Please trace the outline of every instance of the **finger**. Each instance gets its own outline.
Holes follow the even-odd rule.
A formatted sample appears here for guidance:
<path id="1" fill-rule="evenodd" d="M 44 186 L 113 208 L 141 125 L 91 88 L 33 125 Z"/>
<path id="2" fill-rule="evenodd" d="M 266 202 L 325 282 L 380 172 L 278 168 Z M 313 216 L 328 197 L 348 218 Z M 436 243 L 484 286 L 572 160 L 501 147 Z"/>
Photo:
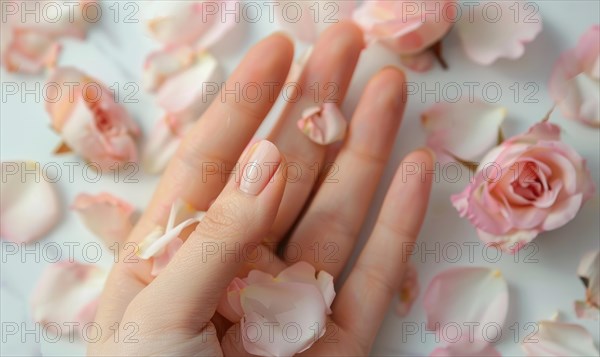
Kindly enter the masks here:
<path id="1" fill-rule="evenodd" d="M 223 87 L 222 92 L 213 102 L 192 130 L 186 136 L 168 167 L 149 206 L 133 234 L 133 239 L 144 237 L 158 224 L 163 224 L 168 216 L 172 203 L 177 199 L 181 199 L 199 210 L 205 210 L 217 196 L 225 185 L 228 171 L 232 169 L 240 155 L 271 108 L 287 76 L 293 57 L 293 46 L 288 38 L 281 34 L 274 34 L 261 41 L 251 49 Z M 254 95 L 245 95 L 241 88 L 256 88 L 258 95 L 258 101 Z"/>
<path id="2" fill-rule="evenodd" d="M 244 262 L 244 257 L 259 245 L 261 240 L 271 227 L 283 195 L 285 181 L 282 171 L 283 159 L 277 148 L 270 142 L 263 140 L 253 146 L 240 164 L 240 169 L 211 206 L 202 220 L 161 274 L 136 296 L 125 313 L 123 320 L 130 321 L 144 320 L 144 328 L 151 330 L 158 329 L 180 328 L 201 331 L 213 316 L 222 294 Z"/>
<path id="3" fill-rule="evenodd" d="M 348 135 L 332 167 L 337 174 L 327 178 L 323 181 L 305 214 L 292 235 L 291 242 L 298 243 L 299 251 L 305 253 L 302 259 L 311 262 L 317 270 L 325 270 L 335 277 L 341 272 L 352 252 L 356 239 L 361 228 L 391 152 L 402 117 L 406 101 L 405 78 L 402 71 L 391 67 L 382 70 L 370 80 L 361 98 L 351 123 Z"/>
<path id="4" fill-rule="evenodd" d="M 276 97 L 287 75 L 293 56 L 293 46 L 285 35 L 275 34 L 260 42 L 252 48 L 228 80 L 225 88 L 235 88 L 237 83 L 241 88 L 250 83 L 258 83 L 263 94 L 258 101 L 252 102 L 242 95 L 240 101 L 232 100 L 222 101 L 221 96 L 213 102 L 206 112 L 186 137 L 172 162 L 165 172 L 151 203 L 140 219 L 129 239 L 133 242 L 139 242 L 158 225 L 164 225 L 173 202 L 179 197 L 199 210 L 205 210 L 226 183 L 221 176 L 223 168 L 231 168 L 250 139 L 273 103 L 269 90 L 273 90 Z M 120 321 L 127 306 L 136 294 L 152 280 L 150 261 L 141 261 L 127 262 L 120 259 L 113 269 L 106 284 L 96 316 L 96 320 L 105 331 L 115 322 Z M 206 172 L 206 164 L 215 170 L 212 175 L 203 176 Z M 123 257 L 130 256 L 131 251 L 125 250 L 119 253 Z"/>
<path id="5" fill-rule="evenodd" d="M 318 169 L 322 164 L 325 153 L 325 147 L 317 144 L 308 139 L 297 127 L 297 121 L 301 116 L 302 110 L 327 102 L 332 102 L 341 104 L 344 98 L 361 51 L 364 47 L 362 31 L 351 22 L 342 22 L 327 29 L 321 36 L 316 44 L 308 61 L 297 83 L 302 95 L 295 103 L 290 103 L 285 107 L 281 116 L 273 130 L 268 137 L 279 147 L 289 164 L 288 172 L 289 180 L 284 196 L 283 203 L 279 212 L 271 233 L 269 239 L 276 241 L 288 231 L 298 216 L 318 176 Z"/>
<path id="6" fill-rule="evenodd" d="M 416 240 L 426 212 L 430 192 L 433 166 L 433 155 L 425 149 L 410 153 L 401 164 L 386 195 L 383 205 L 374 229 L 368 241 L 334 303 L 334 319 L 340 327 L 354 335 L 365 351 L 369 351 L 392 298 L 399 288 L 410 251 L 410 244 Z"/>

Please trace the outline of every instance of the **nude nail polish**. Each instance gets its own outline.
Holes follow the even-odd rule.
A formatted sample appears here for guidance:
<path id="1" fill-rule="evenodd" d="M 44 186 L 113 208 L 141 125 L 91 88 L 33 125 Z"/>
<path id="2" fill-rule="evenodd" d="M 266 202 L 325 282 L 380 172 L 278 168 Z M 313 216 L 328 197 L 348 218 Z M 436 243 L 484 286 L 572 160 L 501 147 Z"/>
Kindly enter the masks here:
<path id="1" fill-rule="evenodd" d="M 276 146 L 272 143 L 266 140 L 261 140 L 250 149 L 247 162 L 243 165 L 239 182 L 239 189 L 243 192 L 252 195 L 256 195 L 260 194 L 271 180 L 281 161 L 281 156 Z"/>

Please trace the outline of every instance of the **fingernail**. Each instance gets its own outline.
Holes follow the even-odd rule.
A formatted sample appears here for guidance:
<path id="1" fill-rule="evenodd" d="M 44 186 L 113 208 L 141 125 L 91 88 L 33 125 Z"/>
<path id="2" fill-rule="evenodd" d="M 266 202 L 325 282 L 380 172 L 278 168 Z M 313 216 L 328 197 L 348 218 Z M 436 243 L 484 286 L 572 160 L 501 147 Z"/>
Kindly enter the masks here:
<path id="1" fill-rule="evenodd" d="M 266 140 L 263 140 L 253 145 L 248 154 L 248 159 L 241 171 L 241 176 L 239 182 L 239 189 L 243 192 L 252 195 L 258 195 L 267 185 L 276 171 L 281 161 L 281 156 L 276 146 L 272 143 Z"/>

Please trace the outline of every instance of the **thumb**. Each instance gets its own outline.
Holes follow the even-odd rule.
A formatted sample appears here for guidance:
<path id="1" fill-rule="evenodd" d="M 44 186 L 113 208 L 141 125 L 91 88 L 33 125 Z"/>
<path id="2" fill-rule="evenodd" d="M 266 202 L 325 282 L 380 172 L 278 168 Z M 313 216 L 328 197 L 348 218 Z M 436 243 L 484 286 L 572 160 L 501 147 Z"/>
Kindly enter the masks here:
<path id="1" fill-rule="evenodd" d="M 203 329 L 213 316 L 221 296 L 244 262 L 246 257 L 254 257 L 254 250 L 269 231 L 277 213 L 283 195 L 285 184 L 284 172 L 285 168 L 283 157 L 273 143 L 263 140 L 253 145 L 236 167 L 236 172 L 196 228 L 183 245 L 163 272 L 133 299 L 125 314 L 123 321 L 144 321 L 145 326 L 162 330 L 171 326 Z"/>

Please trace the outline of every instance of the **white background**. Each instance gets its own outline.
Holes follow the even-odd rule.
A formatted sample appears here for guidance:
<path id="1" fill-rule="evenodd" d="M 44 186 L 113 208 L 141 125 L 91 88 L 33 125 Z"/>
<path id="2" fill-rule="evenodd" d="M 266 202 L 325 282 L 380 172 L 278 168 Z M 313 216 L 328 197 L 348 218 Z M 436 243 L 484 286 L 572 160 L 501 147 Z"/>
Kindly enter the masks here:
<path id="1" fill-rule="evenodd" d="M 575 321 L 573 301 L 584 297 L 584 290 L 575 273 L 580 257 L 587 251 L 599 248 L 600 201 L 597 194 L 582 209 L 576 218 L 565 227 L 542 235 L 535 240 L 536 246 L 525 249 L 517 258 L 504 254 L 495 264 L 484 258 L 481 246 L 476 247 L 472 257 L 465 245 L 459 262 L 451 263 L 456 250 L 447 249 L 449 259 L 417 255 L 415 261 L 418 267 L 421 293 L 410 315 L 401 320 L 390 310 L 374 347 L 373 354 L 396 355 L 407 354 L 428 355 L 436 345 L 432 334 L 410 336 L 403 342 L 403 324 L 425 322 L 421 299 L 427 284 L 435 274 L 447 268 L 470 265 L 488 266 L 500 269 L 509 283 L 510 307 L 499 348 L 503 355 L 522 355 L 522 350 L 514 341 L 515 328 L 508 328 L 518 322 L 518 339 L 522 340 L 531 330 L 524 330 L 524 324 L 548 318 L 558 310 L 566 321 Z M 498 103 L 508 109 L 508 118 L 504 126 L 507 137 L 522 132 L 545 115 L 552 105 L 547 92 L 547 84 L 553 64 L 561 52 L 574 46 L 579 36 L 592 25 L 600 22 L 600 7 L 597 1 L 563 1 L 538 1 L 544 24 L 543 31 L 534 42 L 528 45 L 524 57 L 517 61 L 501 60 L 488 67 L 476 65 L 466 58 L 454 31 L 444 41 L 445 57 L 451 68 L 447 71 L 436 68 L 425 75 L 408 72 L 408 79 L 429 88 L 454 82 L 498 82 L 504 91 Z M 80 169 L 76 169 L 73 183 L 68 183 L 66 166 L 62 166 L 64 178 L 58 183 L 65 213 L 62 222 L 42 241 L 35 255 L 2 257 L 2 295 L 1 316 L 3 322 L 21 322 L 30 319 L 27 307 L 29 296 L 40 273 L 47 264 L 41 251 L 46 243 L 73 241 L 89 242 L 95 239 L 67 208 L 74 198 L 80 192 L 96 193 L 106 191 L 132 202 L 140 212 L 147 203 L 158 179 L 140 172 L 135 175 L 139 183 L 114 182 L 112 174 L 106 175 L 97 183 L 86 182 Z M 143 62 L 148 52 L 159 46 L 145 32 L 143 22 L 132 24 L 113 21 L 109 3 L 103 3 L 104 16 L 101 22 L 91 30 L 87 42 L 65 41 L 59 65 L 73 65 L 108 83 L 134 81 L 140 83 Z M 1 160 L 32 159 L 45 163 L 78 161 L 72 156 L 55 157 L 51 153 L 60 140 L 52 130 L 42 102 L 29 95 L 24 102 L 18 95 L 2 99 L 1 118 Z M 460 219 L 450 202 L 449 196 L 462 190 L 469 181 L 465 177 L 454 183 L 441 181 L 434 185 L 427 216 L 420 238 L 421 248 L 433 249 L 438 241 L 442 248 L 450 242 L 478 242 L 474 230 L 467 221 Z M 424 144 L 425 135 L 420 125 L 419 114 L 436 100 L 430 93 L 424 102 L 418 93 L 410 98 L 403 123 L 389 164 L 360 239 L 360 246 L 364 243 L 396 166 L 406 153 Z M 247 49 L 261 38 L 279 29 L 279 25 L 266 21 L 255 24 L 241 24 L 212 51 L 229 74 Z M 598 187 L 600 142 L 599 131 L 565 119 L 556 111 L 550 120 L 563 126 L 563 138 L 587 159 L 594 180 Z M 351 113 L 368 78 L 384 65 L 397 63 L 395 56 L 375 45 L 363 53 L 343 108 L 347 115 Z M 2 355 L 83 353 L 81 347 L 43 342 L 35 345 L 33 335 L 26 336 L 28 343 L 22 346 L 19 335 L 2 342 Z M 152 96 L 142 90 L 135 95 L 139 103 L 125 105 L 146 133 L 162 114 L 155 104 Z M 522 88 L 528 81 L 539 85 L 539 92 L 532 97 L 540 103 L 524 103 L 525 90 L 515 100 L 511 85 L 516 83 Z M 2 70 L 3 93 L 6 82 L 24 82 L 27 88 L 34 88 L 36 82 L 44 83 L 44 76 L 25 76 L 9 74 Z M 597 346 L 599 330 L 596 322 L 576 321 L 590 329 Z M 307 47 L 298 43 L 296 57 Z M 489 250 L 489 257 L 494 260 L 495 251 Z M 369 306 L 356 306 L 363 310 Z"/>

